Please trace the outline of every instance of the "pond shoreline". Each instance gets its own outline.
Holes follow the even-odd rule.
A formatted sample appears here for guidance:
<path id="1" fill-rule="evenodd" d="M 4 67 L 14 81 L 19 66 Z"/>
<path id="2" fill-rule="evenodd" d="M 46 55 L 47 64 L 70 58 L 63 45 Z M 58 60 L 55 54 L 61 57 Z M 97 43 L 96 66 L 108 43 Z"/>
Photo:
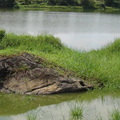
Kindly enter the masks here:
<path id="1" fill-rule="evenodd" d="M 56 11 L 68 11 L 73 12 L 71 11 L 75 12 L 79 11 L 77 12 L 102 12 L 107 13 L 108 11 L 108 13 L 110 12 L 113 13 L 111 12 L 116 13 L 114 12 L 118 13 L 119 12 L 120 14 L 120 9 L 119 8 L 107 7 L 105 9 L 101 8 L 89 9 L 83 9 L 83 7 L 81 6 L 51 6 L 47 5 L 47 6 L 42 5 L 44 6 L 40 5 L 21 5 L 19 9 L 23 10 L 21 9 L 26 10 L 41 10 Z"/>
<path id="2" fill-rule="evenodd" d="M 95 12 L 102 13 L 115 13 L 113 14 L 117 13 L 116 14 L 118 13 L 119 15 L 120 11 L 120 8 L 108 7 L 106 7 L 106 9 L 101 8 L 89 9 L 83 9 L 83 7 L 81 6 L 60 6 L 54 5 L 56 6 L 44 5 L 40 5 L 34 4 L 36 5 L 32 4 L 34 5 L 20 5 L 19 8 L 0 8 L 0 10 L 36 10 L 45 11 L 49 11 L 64 12 L 90 12 L 97 13 Z"/>

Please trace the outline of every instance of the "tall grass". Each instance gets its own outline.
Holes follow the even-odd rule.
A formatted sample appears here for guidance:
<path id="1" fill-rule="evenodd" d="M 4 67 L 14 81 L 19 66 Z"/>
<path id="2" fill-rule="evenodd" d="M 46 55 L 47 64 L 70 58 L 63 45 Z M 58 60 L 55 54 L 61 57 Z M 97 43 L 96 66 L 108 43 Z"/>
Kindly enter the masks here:
<path id="1" fill-rule="evenodd" d="M 62 45 L 59 39 L 57 38 L 55 38 L 51 35 L 42 35 L 34 37 L 34 36 L 27 35 L 23 35 L 19 36 L 14 34 L 7 34 L 3 39 L 0 44 L 0 45 L 2 49 L 9 48 L 16 48 L 22 50 L 28 50 L 30 51 L 35 50 L 43 52 L 55 52 L 53 51 L 61 49 Z"/>
<path id="2" fill-rule="evenodd" d="M 61 44 L 60 39 L 55 37 L 51 35 L 44 35 L 36 36 L 24 35 L 6 34 L 2 39 L 0 43 L 0 55 L 9 55 L 16 54 L 20 52 L 28 52 L 42 57 L 46 59 L 50 62 L 67 70 L 72 71 L 72 72 L 75 76 L 80 77 L 92 83 L 97 82 L 98 82 L 102 84 L 107 88 L 114 89 L 120 89 L 120 43 L 120 39 L 118 39 L 114 42 L 108 45 L 100 50 L 95 50 L 88 52 L 82 52 L 73 50 L 68 48 Z"/>
<path id="3" fill-rule="evenodd" d="M 0 29 L 0 42 L 5 35 L 5 30 Z"/>

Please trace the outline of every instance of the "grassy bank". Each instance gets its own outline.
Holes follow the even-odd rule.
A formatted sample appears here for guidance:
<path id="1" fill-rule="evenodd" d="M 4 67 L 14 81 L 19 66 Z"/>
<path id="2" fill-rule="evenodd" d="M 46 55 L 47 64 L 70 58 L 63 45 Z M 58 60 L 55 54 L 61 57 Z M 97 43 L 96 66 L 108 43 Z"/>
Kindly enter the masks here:
<path id="1" fill-rule="evenodd" d="M 68 12 L 72 12 L 70 11 L 74 12 L 72 11 L 76 12 L 80 12 L 84 11 L 82 7 L 80 6 L 56 6 L 58 5 L 54 6 L 44 5 L 32 4 L 34 5 L 21 5 L 20 4 L 19 9 L 24 10 L 40 10 L 45 11 L 43 10 L 48 11 L 59 11 L 63 12 L 61 11 L 65 12 L 63 11 Z"/>
<path id="2" fill-rule="evenodd" d="M 70 49 L 61 44 L 60 40 L 51 35 L 42 35 L 38 36 L 22 35 L 8 34 L 4 34 L 0 39 L 0 55 L 3 56 L 8 56 L 24 52 L 28 52 L 34 54 L 38 56 L 42 56 L 45 60 L 46 59 L 54 65 L 59 66 L 67 70 L 71 71 L 74 75 L 92 83 L 93 82 L 98 82 L 105 86 L 106 88 L 115 89 L 119 89 L 120 87 L 120 39 L 118 39 L 113 43 L 108 45 L 100 50 L 95 50 L 88 52 L 81 52 Z"/>
<path id="3" fill-rule="evenodd" d="M 34 9 L 41 10 L 58 11 L 76 11 L 81 12 L 85 11 L 104 12 L 113 12 L 117 13 L 116 12 L 120 13 L 120 2 L 112 0 L 111 1 L 107 0 L 103 1 L 99 0 L 54 0 L 56 1 L 52 0 L 45 0 L 47 1 L 39 0 L 27 0 L 29 1 L 23 0 L 16 0 L 14 8 L 27 9 Z"/>
<path id="4" fill-rule="evenodd" d="M 110 7 L 106 7 L 106 9 L 100 8 L 102 7 L 97 6 L 93 9 L 84 9 L 83 6 L 60 6 L 56 5 L 54 6 L 46 5 L 33 4 L 29 5 L 20 5 L 14 8 L 18 8 L 17 7 L 22 10 L 40 10 L 55 11 L 67 11 L 82 12 L 101 12 L 116 13 L 120 13 L 120 9 L 118 8 Z"/>
<path id="5" fill-rule="evenodd" d="M 5 1 L 1 1 L 0 6 L 0 8 L 5 9 L 11 8 L 12 9 L 29 9 L 45 10 L 52 11 L 76 11 L 80 12 L 87 11 L 104 12 L 113 12 L 117 13 L 116 12 L 120 13 L 120 1 L 118 0 L 3 0 Z"/>

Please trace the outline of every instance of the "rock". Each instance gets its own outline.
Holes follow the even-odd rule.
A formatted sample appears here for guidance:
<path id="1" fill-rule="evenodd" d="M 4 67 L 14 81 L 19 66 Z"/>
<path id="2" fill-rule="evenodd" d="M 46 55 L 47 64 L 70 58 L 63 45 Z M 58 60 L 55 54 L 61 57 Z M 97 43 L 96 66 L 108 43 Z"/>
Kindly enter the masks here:
<path id="1" fill-rule="evenodd" d="M 7 57 L 0 58 L 0 91 L 3 92 L 9 92 L 23 94 L 33 94 L 37 95 L 44 94 L 53 94 L 57 93 L 74 92 L 80 92 L 88 90 L 93 88 L 93 86 L 85 84 L 83 80 L 78 80 L 74 78 L 70 78 L 63 75 L 61 75 L 55 70 L 51 68 L 46 67 L 43 65 L 44 61 L 42 58 L 36 59 L 36 57 L 32 55 L 27 53 L 23 53 L 23 54 L 17 56 Z"/>

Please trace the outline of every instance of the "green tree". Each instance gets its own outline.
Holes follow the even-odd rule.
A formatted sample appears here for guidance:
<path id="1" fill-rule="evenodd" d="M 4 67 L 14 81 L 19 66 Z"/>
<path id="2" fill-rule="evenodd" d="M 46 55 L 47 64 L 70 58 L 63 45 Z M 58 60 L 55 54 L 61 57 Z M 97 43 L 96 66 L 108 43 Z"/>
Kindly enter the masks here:
<path id="1" fill-rule="evenodd" d="M 94 0 L 81 0 L 81 3 L 84 9 L 94 9 L 95 8 L 94 5 L 95 4 Z"/>
<path id="2" fill-rule="evenodd" d="M 73 5 L 77 5 L 78 4 L 76 0 L 48 0 L 48 3 L 51 5 L 61 5 L 66 6 Z"/>
<path id="3" fill-rule="evenodd" d="M 114 1 L 116 0 L 105 0 L 105 4 L 108 6 L 114 6 Z"/>
<path id="4" fill-rule="evenodd" d="M 31 0 L 24 0 L 26 5 L 31 4 Z"/>
<path id="5" fill-rule="evenodd" d="M 13 8 L 15 4 L 15 0 L 0 0 L 0 7 L 3 8 Z"/>

